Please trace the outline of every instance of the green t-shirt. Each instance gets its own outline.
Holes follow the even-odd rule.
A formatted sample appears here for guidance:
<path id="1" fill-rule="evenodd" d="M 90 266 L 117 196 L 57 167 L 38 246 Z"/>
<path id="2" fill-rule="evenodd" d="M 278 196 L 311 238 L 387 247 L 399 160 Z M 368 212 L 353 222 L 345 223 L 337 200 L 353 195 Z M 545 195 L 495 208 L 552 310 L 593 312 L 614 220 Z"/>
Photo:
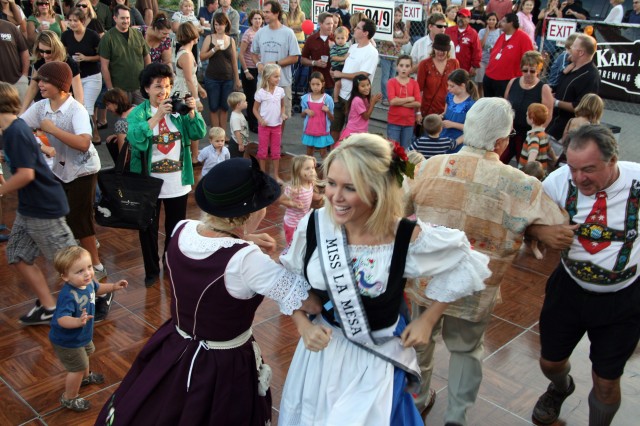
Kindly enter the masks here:
<path id="1" fill-rule="evenodd" d="M 99 44 L 99 55 L 104 58 L 110 61 L 109 66 L 109 70 L 113 87 L 119 88 L 128 92 L 131 92 L 139 89 L 139 77 L 140 73 L 144 67 L 144 57 L 149 54 L 149 49 L 141 33 L 135 29 L 129 29 L 127 37 L 121 33 L 115 27 L 105 33 Z"/>

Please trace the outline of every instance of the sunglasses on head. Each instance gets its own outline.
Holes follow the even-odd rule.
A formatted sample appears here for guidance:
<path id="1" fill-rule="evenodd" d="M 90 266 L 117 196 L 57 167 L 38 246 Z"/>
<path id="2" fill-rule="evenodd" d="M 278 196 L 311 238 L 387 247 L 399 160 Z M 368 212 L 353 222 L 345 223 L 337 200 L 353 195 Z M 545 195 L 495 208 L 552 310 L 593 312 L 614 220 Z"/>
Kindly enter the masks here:
<path id="1" fill-rule="evenodd" d="M 433 24 L 433 26 L 437 27 L 439 29 L 443 29 L 448 27 L 448 25 L 444 24 Z"/>
<path id="2" fill-rule="evenodd" d="M 52 54 L 52 50 L 48 50 L 40 49 L 38 47 L 37 51 L 41 54 Z"/>

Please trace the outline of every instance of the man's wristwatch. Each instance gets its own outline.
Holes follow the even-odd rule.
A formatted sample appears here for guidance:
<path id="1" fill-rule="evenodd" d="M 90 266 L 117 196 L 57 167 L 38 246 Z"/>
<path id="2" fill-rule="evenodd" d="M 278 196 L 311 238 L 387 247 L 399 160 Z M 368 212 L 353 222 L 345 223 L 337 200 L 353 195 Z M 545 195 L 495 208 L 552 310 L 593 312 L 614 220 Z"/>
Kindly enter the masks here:
<path id="1" fill-rule="evenodd" d="M 312 60 L 311 62 L 313 67 L 314 65 L 315 67 L 315 60 Z"/>

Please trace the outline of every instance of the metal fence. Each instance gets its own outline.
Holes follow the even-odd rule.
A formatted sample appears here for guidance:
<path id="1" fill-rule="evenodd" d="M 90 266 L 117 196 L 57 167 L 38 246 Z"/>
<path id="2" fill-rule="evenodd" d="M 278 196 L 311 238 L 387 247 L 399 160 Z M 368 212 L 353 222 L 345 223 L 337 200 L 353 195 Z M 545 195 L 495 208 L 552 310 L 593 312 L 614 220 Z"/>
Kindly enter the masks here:
<path id="1" fill-rule="evenodd" d="M 546 66 L 541 77 L 545 82 L 549 68 L 553 62 L 564 50 L 564 44 L 557 45 L 556 42 L 542 41 L 539 43 L 539 50 L 543 52 L 546 58 Z M 616 101 L 618 100 L 605 99 L 607 109 L 636 115 L 640 115 L 640 103 Z M 409 45 L 404 47 L 403 51 L 410 51 L 410 45 L 426 34 L 426 13 L 423 13 L 423 20 L 420 22 L 407 22 L 409 28 L 410 40 Z M 630 40 L 640 40 L 640 26 L 623 25 L 618 26 L 622 35 Z M 312 0 L 300 0 L 300 6 L 307 18 L 311 18 Z M 585 27 L 596 25 L 602 25 L 602 22 L 588 21 L 577 21 L 577 31 L 584 32 Z M 259 6 L 259 0 L 249 0 L 248 5 L 249 9 L 256 8 Z M 593 35 L 599 43 L 604 41 L 600 33 L 596 30 Z M 396 59 L 396 56 L 380 55 L 384 59 Z M 231 3 L 236 7 L 240 0 L 235 0 Z M 399 5 L 404 2 L 398 0 L 395 4 Z"/>

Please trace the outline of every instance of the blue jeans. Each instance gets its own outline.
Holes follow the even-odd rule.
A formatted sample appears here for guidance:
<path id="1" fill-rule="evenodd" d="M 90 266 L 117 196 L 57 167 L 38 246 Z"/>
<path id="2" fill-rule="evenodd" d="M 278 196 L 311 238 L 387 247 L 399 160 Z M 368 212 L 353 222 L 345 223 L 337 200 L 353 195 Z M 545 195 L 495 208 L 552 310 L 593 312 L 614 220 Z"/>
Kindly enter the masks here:
<path id="1" fill-rule="evenodd" d="M 387 91 L 387 84 L 388 80 L 395 77 L 396 73 L 396 63 L 394 59 L 380 58 L 381 72 L 381 91 L 383 100 L 388 100 Z"/>
<path id="2" fill-rule="evenodd" d="M 395 141 L 401 144 L 403 148 L 407 149 L 410 145 L 412 140 L 414 130 L 414 126 L 403 126 L 387 123 L 387 135 L 388 139 Z"/>
<path id="3" fill-rule="evenodd" d="M 205 77 L 204 82 L 204 86 L 207 93 L 207 98 L 210 112 L 215 112 L 219 110 L 228 111 L 229 109 L 227 99 L 233 90 L 234 80 L 216 80 Z"/>

